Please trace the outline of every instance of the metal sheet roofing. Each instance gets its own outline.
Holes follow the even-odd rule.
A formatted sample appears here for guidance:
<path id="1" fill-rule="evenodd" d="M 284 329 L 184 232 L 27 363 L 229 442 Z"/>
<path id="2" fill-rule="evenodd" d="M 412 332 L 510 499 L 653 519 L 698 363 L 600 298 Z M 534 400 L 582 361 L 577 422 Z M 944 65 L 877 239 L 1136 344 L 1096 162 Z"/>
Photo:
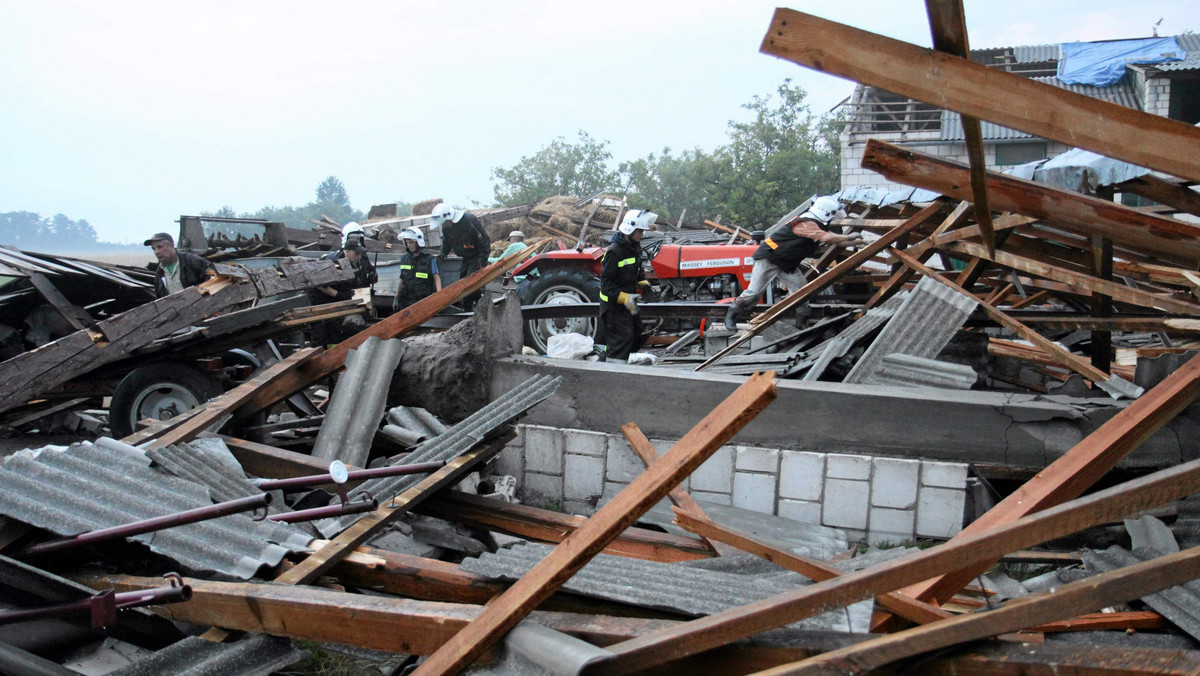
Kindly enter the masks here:
<path id="1" fill-rule="evenodd" d="M 664 563 L 599 554 L 562 585 L 564 590 L 596 598 L 697 616 L 712 614 L 795 590 L 811 582 L 801 575 L 780 569 L 765 575 L 745 574 L 707 569 L 703 566 L 690 566 L 685 563 Z M 525 543 L 493 553 L 486 553 L 478 558 L 464 560 L 459 567 L 466 571 L 505 580 L 518 580 L 552 551 L 553 547 L 537 543 Z M 868 600 L 795 623 L 790 626 L 862 633 L 868 631 L 874 601 Z"/>
<path id="2" fill-rule="evenodd" d="M 845 383 L 872 383 L 884 356 L 897 353 L 932 359 L 936 357 L 963 324 L 977 305 L 976 301 L 928 277 L 922 277 L 910 295 L 844 379 Z"/>
<path id="3" fill-rule="evenodd" d="M 396 368 L 404 351 L 404 343 L 396 339 L 382 340 L 372 336 L 356 349 L 350 351 L 346 360 L 346 373 L 339 378 L 328 410 L 317 437 L 312 454 L 314 458 L 330 461 L 336 459 L 353 466 L 365 466 L 375 434 L 383 417 L 387 394 Z"/>
<path id="4" fill-rule="evenodd" d="M 433 439 L 425 441 L 392 464 L 410 464 L 451 460 L 468 451 L 482 441 L 492 432 L 550 396 L 562 381 L 561 376 L 538 375 L 530 378 Z M 424 480 L 424 475 L 403 475 L 369 480 L 360 486 L 359 490 L 367 491 L 381 503 Z M 351 515 L 338 519 L 328 519 L 317 524 L 318 529 L 329 538 L 336 535 L 362 517 L 362 515 Z M 339 500 L 329 504 L 340 504 Z"/>
<path id="5" fill-rule="evenodd" d="M 233 643 L 217 643 L 197 637 L 188 637 L 134 664 L 109 672 L 107 676 L 267 676 L 298 662 L 308 656 L 308 652 L 295 648 L 290 640 L 256 633 Z"/>
<path id="6" fill-rule="evenodd" d="M 208 488 L 152 468 L 150 459 L 137 448 L 109 439 L 102 439 L 94 443 L 75 444 L 65 451 L 21 451 L 9 457 L 0 469 L 0 514 L 63 535 L 70 535 L 211 505 Z M 253 521 L 250 515 L 239 514 L 140 535 L 130 538 L 196 572 L 213 571 L 244 579 L 253 576 L 261 566 L 276 566 L 287 552 L 305 551 L 311 538 L 297 529 L 280 524 Z"/>
<path id="7" fill-rule="evenodd" d="M 1154 68 L 1161 71 L 1183 71 L 1200 69 L 1200 34 L 1194 33 L 1180 35 L 1175 37 L 1181 48 L 1187 52 L 1185 58 L 1181 61 L 1156 64 Z"/>
<path id="8" fill-rule="evenodd" d="M 1170 588 L 1141 598 L 1145 603 L 1195 639 L 1200 640 L 1200 581 L 1193 581 L 1186 584 Z M 1163 554 L 1151 549 L 1141 548 L 1130 551 L 1115 545 L 1103 551 L 1095 550 L 1083 553 L 1083 560 L 1088 570 L 1098 574 L 1159 557 Z"/>

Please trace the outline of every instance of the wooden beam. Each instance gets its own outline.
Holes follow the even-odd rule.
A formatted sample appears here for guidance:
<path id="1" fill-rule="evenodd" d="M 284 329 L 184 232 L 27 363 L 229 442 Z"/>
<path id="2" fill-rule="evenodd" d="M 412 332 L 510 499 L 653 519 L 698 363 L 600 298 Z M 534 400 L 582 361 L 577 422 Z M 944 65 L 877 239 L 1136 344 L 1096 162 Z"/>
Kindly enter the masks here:
<path id="1" fill-rule="evenodd" d="M 632 524 L 771 402 L 776 394 L 773 372 L 750 377 L 663 456 L 596 513 L 580 528 L 504 593 L 495 599 L 479 617 L 416 669 L 414 676 L 456 673 L 468 665 L 558 588 L 619 534 Z"/>
<path id="2" fill-rule="evenodd" d="M 1160 294 L 1151 293 L 1093 276 L 999 250 L 990 255 L 983 246 L 970 242 L 960 241 L 946 246 L 951 251 L 986 259 L 1001 265 L 1063 283 L 1076 288 L 1080 294 L 1101 293 L 1123 303 L 1189 316 L 1200 316 L 1200 304 Z"/>
<path id="3" fill-rule="evenodd" d="M 1184 185 L 1174 182 L 1165 180 L 1151 174 L 1147 174 L 1122 183 L 1115 187 L 1122 191 L 1129 191 L 1156 202 L 1170 206 L 1180 211 L 1196 216 L 1200 216 L 1200 193 Z"/>
<path id="4" fill-rule="evenodd" d="M 544 240 L 496 262 L 450 285 L 332 347 L 271 388 L 260 391 L 242 406 L 236 416 L 242 418 L 268 407 L 324 377 L 342 369 L 349 351 L 358 347 L 370 337 L 377 337 L 383 340 L 397 337 L 422 324 L 459 298 L 479 290 L 524 259 L 536 253 L 548 242 Z"/>
<path id="5" fill-rule="evenodd" d="M 391 500 L 386 500 L 373 512 L 368 513 L 299 564 L 276 578 L 277 583 L 294 585 L 309 584 L 383 527 L 393 522 L 411 510 L 435 491 L 458 481 L 476 465 L 497 454 L 513 435 L 509 434 L 499 439 L 487 442 L 479 448 L 459 456 Z"/>
<path id="6" fill-rule="evenodd" d="M 1058 621 L 1115 604 L 1137 599 L 1200 578 L 1200 546 L 1162 557 L 1141 562 L 1059 587 L 1053 591 L 1013 600 L 985 613 L 973 613 L 885 636 L 762 672 L 762 676 L 813 676 L 819 674 L 871 671 L 896 661 L 967 642 L 1018 630 L 1038 624 Z"/>
<path id="7" fill-rule="evenodd" d="M 1062 89 L 956 57 L 781 7 L 776 11 L 759 51 L 814 69 L 1042 137 L 1194 181 L 1200 181 L 1200 130 L 1187 124 Z"/>
<path id="8" fill-rule="evenodd" d="M 1043 511 L 923 551 L 764 600 L 690 621 L 683 626 L 649 634 L 608 648 L 615 656 L 591 663 L 582 671 L 586 676 L 628 674 L 691 655 L 903 587 L 929 575 L 930 570 L 962 570 L 995 560 L 1007 553 L 1123 517 L 1200 491 L 1200 461 L 1191 461 Z"/>
<path id="9" fill-rule="evenodd" d="M 716 363 L 776 321 L 787 310 L 794 307 L 815 294 L 828 287 L 897 240 L 921 225 L 941 210 L 943 202 L 939 200 L 931 203 L 909 218 L 904 225 L 896 228 L 860 249 L 846 259 L 778 302 L 769 310 L 760 315 L 752 321 L 752 328 L 738 337 L 725 348 L 698 366 L 694 370 L 701 371 Z"/>
<path id="10" fill-rule="evenodd" d="M 1155 387 L 1121 411 L 1002 501 L 966 527 L 956 538 L 967 538 L 991 528 L 1011 523 L 1021 518 L 1079 496 L 1149 437 L 1191 404 L 1200 394 L 1200 355 L 1180 367 Z M 948 573 L 905 591 L 911 596 L 934 602 L 947 599 L 968 582 L 987 569 L 988 564 Z"/>
<path id="11" fill-rule="evenodd" d="M 1200 261 L 1200 229 L 1174 219 L 1142 213 L 1112 202 L 992 171 L 988 173 L 989 196 L 997 208 L 1035 218 L 1058 227 L 1087 236 L 1101 235 L 1137 250 L 1191 266 Z M 959 199 L 970 198 L 968 169 L 963 165 L 872 139 L 866 145 L 861 166 L 880 173 L 888 179 L 931 190 Z"/>
<path id="12" fill-rule="evenodd" d="M 1023 323 L 1046 330 L 1090 330 L 1096 328 L 1112 331 L 1180 333 L 1191 334 L 1200 333 L 1200 319 L 1161 317 L 1118 317 L 1096 318 L 1086 316 L 1058 315 L 1049 314 L 1042 316 L 1031 314 L 1020 317 Z"/>
<path id="13" fill-rule="evenodd" d="M 329 463 L 314 458 L 310 455 L 287 450 L 264 444 L 219 434 L 203 432 L 197 436 L 219 438 L 224 442 L 246 473 L 260 478 L 281 479 L 322 474 L 329 472 Z"/>
<path id="14" fill-rule="evenodd" d="M 974 201 L 976 218 L 984 244 L 989 252 L 994 252 L 996 248 L 986 184 L 986 160 L 980 122 L 976 117 L 963 114 L 960 118 L 970 169 L 970 183 Z M 969 60 L 969 42 L 962 0 L 926 0 L 925 4 L 931 30 L 933 46 L 937 51 Z"/>
<path id="15" fill-rule="evenodd" d="M 904 287 L 914 274 L 910 269 L 902 265 L 896 264 L 893 268 L 892 274 L 869 300 L 864 304 L 864 309 L 871 309 L 891 298 L 894 294 Z M 934 231 L 923 242 L 929 242 L 949 230 L 953 229 L 962 230 L 961 226 L 974 205 L 967 201 L 960 201 L 952 211 Z M 902 247 L 913 251 L 922 263 L 932 256 L 931 246 L 919 243 L 913 247 Z M 915 251 L 915 246 L 924 246 L 919 251 Z"/>
<path id="16" fill-rule="evenodd" d="M 185 422 L 153 436 L 150 442 L 145 448 L 149 450 L 164 448 L 172 445 L 189 441 L 225 416 L 230 414 L 262 388 L 270 387 L 287 376 L 321 352 L 318 348 L 302 348 L 283 360 L 263 369 L 253 377 L 234 388 L 198 407 L 195 413 L 187 418 Z M 139 436 L 143 445 L 147 440 Z"/>
<path id="17" fill-rule="evenodd" d="M 84 308 L 73 304 L 41 273 L 28 270 L 28 279 L 39 292 L 75 330 L 82 330 L 96 322 Z"/>
<path id="18" fill-rule="evenodd" d="M 462 524 L 489 529 L 528 539 L 552 543 L 560 543 L 586 523 L 588 518 L 444 490 L 419 506 L 416 512 Z M 634 527 L 630 527 L 605 547 L 604 553 L 640 559 L 665 562 L 694 560 L 713 557 L 714 553 L 698 539 Z"/>
<path id="19" fill-rule="evenodd" d="M 1141 389 L 1117 376 L 1100 371 L 1089 362 L 1073 354 L 1061 346 L 1006 315 L 994 307 L 972 295 L 953 282 L 946 279 L 901 251 L 891 250 L 892 254 L 896 256 L 907 265 L 927 276 L 978 302 L 980 307 L 996 322 L 1036 345 L 1044 351 L 1056 357 L 1062 365 L 1091 380 L 1115 398 L 1122 396 L 1139 396 Z"/>
<path id="20" fill-rule="evenodd" d="M 1027 630 L 1047 633 L 1059 633 L 1083 631 L 1164 629 L 1171 626 L 1169 621 L 1157 612 L 1151 611 L 1126 611 L 1122 612 L 1105 612 L 1087 613 L 1068 619 L 1030 626 Z"/>
<path id="21" fill-rule="evenodd" d="M 820 561 L 799 555 L 722 526 L 701 515 L 693 515 L 677 508 L 675 523 L 684 529 L 701 536 L 730 545 L 805 576 L 814 581 L 822 581 L 836 578 L 842 575 L 841 571 Z M 899 593 L 891 592 L 876 597 L 876 602 L 883 607 L 920 625 L 951 617 L 950 613 L 932 605 Z"/>

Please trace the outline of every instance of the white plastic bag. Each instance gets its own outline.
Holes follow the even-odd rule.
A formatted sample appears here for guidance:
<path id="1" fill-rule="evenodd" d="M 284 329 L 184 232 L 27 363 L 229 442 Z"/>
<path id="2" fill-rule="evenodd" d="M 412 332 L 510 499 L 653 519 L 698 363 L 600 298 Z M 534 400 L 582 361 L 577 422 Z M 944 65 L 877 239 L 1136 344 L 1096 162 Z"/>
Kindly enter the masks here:
<path id="1" fill-rule="evenodd" d="M 552 358 L 567 359 L 583 359 L 593 352 L 594 340 L 590 337 L 575 333 L 564 333 L 550 336 L 547 342 L 547 356 Z"/>

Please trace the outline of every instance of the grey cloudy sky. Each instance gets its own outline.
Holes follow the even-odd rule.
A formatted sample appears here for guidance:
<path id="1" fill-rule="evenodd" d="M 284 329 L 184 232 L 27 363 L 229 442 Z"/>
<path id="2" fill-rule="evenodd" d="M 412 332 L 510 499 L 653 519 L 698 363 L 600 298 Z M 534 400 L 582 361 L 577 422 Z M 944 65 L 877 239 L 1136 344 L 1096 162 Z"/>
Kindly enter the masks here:
<path id="1" fill-rule="evenodd" d="M 89 219 L 103 241 L 135 241 L 166 228 L 180 215 L 228 205 L 239 211 L 307 203 L 324 177 L 338 175 L 355 206 L 438 197 L 464 205 L 492 200 L 491 168 L 511 165 L 560 135 L 572 140 L 579 129 L 610 142 L 615 161 L 634 159 L 665 147 L 712 149 L 725 141 L 726 122 L 741 115 L 740 105 L 791 78 L 809 91 L 814 112 L 824 112 L 850 94 L 853 84 L 757 53 L 777 1 L 729 0 L 565 2 L 312 2 L 304 0 L 244 2 L 0 1 L 0 212 L 22 210 Z M 1159 17 L 1161 36 L 1198 28 L 1195 0 L 965 1 L 971 46 L 984 47 L 1148 36 Z M 791 2 L 789 7 L 925 46 L 930 42 L 923 1 L 843 0 L 839 2 Z"/>

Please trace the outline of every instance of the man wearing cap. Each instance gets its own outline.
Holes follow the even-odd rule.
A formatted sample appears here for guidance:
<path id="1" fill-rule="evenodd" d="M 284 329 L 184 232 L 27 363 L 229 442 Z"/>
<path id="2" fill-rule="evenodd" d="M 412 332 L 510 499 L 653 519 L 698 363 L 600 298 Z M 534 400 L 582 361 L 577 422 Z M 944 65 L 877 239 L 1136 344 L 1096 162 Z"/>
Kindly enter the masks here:
<path id="1" fill-rule="evenodd" d="M 144 245 L 151 247 L 158 261 L 154 283 L 156 297 L 160 298 L 188 287 L 197 285 L 206 280 L 213 267 L 209 261 L 201 256 L 187 252 L 180 252 L 176 250 L 172 236 L 167 233 L 157 233 L 145 241 Z"/>
<path id="2" fill-rule="evenodd" d="M 521 251 L 528 247 L 524 242 L 525 237 L 522 231 L 516 230 L 509 233 L 508 239 L 510 243 L 498 257 L 489 257 L 487 262 L 492 263 Z"/>

